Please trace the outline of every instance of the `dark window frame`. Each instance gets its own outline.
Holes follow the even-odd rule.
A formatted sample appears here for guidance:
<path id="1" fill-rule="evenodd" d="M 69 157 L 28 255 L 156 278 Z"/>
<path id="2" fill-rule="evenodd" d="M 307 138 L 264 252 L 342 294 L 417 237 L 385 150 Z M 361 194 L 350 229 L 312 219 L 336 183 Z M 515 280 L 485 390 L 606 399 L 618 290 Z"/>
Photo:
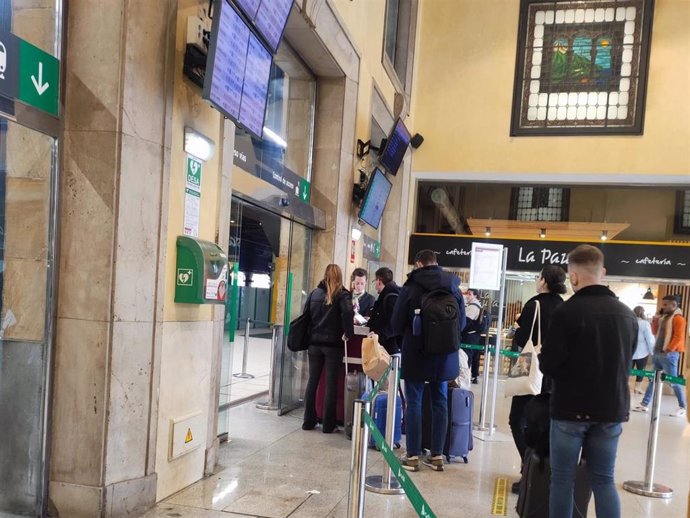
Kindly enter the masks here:
<path id="1" fill-rule="evenodd" d="M 678 190 L 676 194 L 676 206 L 674 222 L 674 233 L 679 234 L 690 234 L 690 225 L 684 225 L 683 218 L 685 211 L 686 213 L 685 200 L 686 193 L 690 192 L 690 189 L 684 189 L 682 190 Z M 690 211 L 690 206 L 688 206 L 686 210 Z"/>
<path id="2" fill-rule="evenodd" d="M 542 185 L 526 186 L 515 186 L 511 188 L 511 196 L 509 218 L 510 220 L 519 221 L 542 221 L 546 222 L 551 221 L 556 221 L 565 222 L 569 221 L 570 195 L 570 188 L 550 185 Z M 559 220 L 528 220 L 518 219 L 517 217 L 519 206 L 520 188 L 530 188 L 534 190 L 537 189 L 545 191 L 549 189 L 560 189 L 562 194 L 562 198 L 561 215 Z"/>

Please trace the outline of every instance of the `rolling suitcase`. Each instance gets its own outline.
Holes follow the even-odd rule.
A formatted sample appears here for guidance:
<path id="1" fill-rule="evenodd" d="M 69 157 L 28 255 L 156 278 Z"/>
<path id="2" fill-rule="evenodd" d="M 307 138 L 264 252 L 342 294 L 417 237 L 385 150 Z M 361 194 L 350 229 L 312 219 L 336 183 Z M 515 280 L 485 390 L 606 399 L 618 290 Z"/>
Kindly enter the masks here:
<path id="1" fill-rule="evenodd" d="M 387 415 L 388 393 L 380 391 L 372 398 L 372 417 L 380 432 L 385 438 L 386 421 Z M 395 420 L 394 424 L 393 445 L 396 448 L 400 448 L 402 433 L 402 415 L 403 411 L 401 398 L 397 395 L 396 400 Z M 375 448 L 374 436 L 370 436 L 369 443 L 369 448 Z"/>
<path id="2" fill-rule="evenodd" d="M 468 461 L 468 454 L 473 448 L 472 423 L 474 394 L 470 391 L 458 388 L 448 387 L 448 428 L 443 453 L 449 462 L 455 457 L 460 457 L 466 464 Z M 431 438 L 431 396 L 427 385 L 424 390 L 423 403 L 423 427 L 422 442 L 423 448 L 430 450 Z"/>
<path id="3" fill-rule="evenodd" d="M 549 508 L 550 478 L 551 474 L 549 458 L 543 460 L 531 450 L 527 450 L 523 470 L 523 476 L 521 480 L 516 510 L 520 518 L 549 518 Z M 574 501 L 572 518 L 587 518 L 588 507 L 592 492 L 585 464 L 581 462 L 577 467 L 574 491 Z"/>
<path id="4" fill-rule="evenodd" d="M 444 454 L 449 462 L 454 457 L 460 457 L 467 464 L 469 451 L 473 449 L 472 423 L 474 394 L 471 391 L 458 388 L 449 388 L 448 393 L 449 425 Z"/>

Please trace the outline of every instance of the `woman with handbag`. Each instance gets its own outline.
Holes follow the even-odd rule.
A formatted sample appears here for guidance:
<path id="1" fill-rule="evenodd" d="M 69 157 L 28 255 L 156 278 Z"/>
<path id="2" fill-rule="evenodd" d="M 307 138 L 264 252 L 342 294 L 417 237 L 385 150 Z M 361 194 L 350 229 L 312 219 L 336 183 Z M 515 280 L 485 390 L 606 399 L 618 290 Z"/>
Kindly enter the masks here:
<path id="1" fill-rule="evenodd" d="M 521 352 L 527 343 L 534 336 L 545 336 L 553 312 L 563 301 L 561 295 L 567 292 L 565 281 L 566 276 L 565 271 L 558 265 L 547 265 L 542 270 L 536 282 L 537 295 L 528 300 L 524 305 L 518 320 L 512 347 L 513 351 Z M 509 417 L 509 423 L 515 444 L 523 461 L 526 448 L 524 432 L 525 432 L 525 422 L 524 413 L 526 405 L 533 399 L 535 395 L 515 395 L 512 399 Z M 543 379 L 541 392 L 549 392 L 548 379 Z M 519 481 L 512 485 L 512 492 L 518 494 Z"/>
<path id="2" fill-rule="evenodd" d="M 342 363 L 344 355 L 343 339 L 349 339 L 354 335 L 353 322 L 354 315 L 351 295 L 343 286 L 342 271 L 338 265 L 331 264 L 326 267 L 324 278 L 309 296 L 305 310 L 309 315 L 308 355 L 309 361 L 309 376 L 305 396 L 305 409 L 302 430 L 313 430 L 317 424 L 316 393 L 322 370 L 325 366 L 325 387 L 322 429 L 323 433 L 332 433 L 336 428 L 337 375 Z"/>

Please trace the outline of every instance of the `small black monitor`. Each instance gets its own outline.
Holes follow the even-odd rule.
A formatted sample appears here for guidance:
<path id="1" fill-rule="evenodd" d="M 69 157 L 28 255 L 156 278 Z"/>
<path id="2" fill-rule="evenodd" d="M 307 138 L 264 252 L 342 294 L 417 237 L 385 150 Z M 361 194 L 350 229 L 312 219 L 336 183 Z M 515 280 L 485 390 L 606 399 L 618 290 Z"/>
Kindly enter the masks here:
<path id="1" fill-rule="evenodd" d="M 275 53 L 279 46 L 293 2 L 293 0 L 234 0 L 237 4 L 267 43 L 270 50 Z"/>
<path id="2" fill-rule="evenodd" d="M 411 136 L 401 119 L 398 119 L 395 124 L 387 140 L 383 149 L 380 153 L 379 160 L 380 164 L 392 175 L 396 175 L 410 144 Z"/>
<path id="3" fill-rule="evenodd" d="M 379 227 L 382 217 L 392 186 L 391 182 L 387 178 L 381 169 L 375 168 L 370 178 L 362 204 L 359 213 L 359 219 L 376 229 Z"/>

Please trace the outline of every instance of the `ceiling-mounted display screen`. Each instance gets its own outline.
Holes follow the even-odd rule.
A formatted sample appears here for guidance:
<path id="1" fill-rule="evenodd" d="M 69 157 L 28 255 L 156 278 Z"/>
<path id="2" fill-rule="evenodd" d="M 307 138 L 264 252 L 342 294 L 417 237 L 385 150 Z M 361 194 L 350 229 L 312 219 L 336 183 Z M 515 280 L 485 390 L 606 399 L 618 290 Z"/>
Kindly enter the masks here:
<path id="1" fill-rule="evenodd" d="M 396 175 L 399 168 L 402 163 L 405 154 L 410 144 L 411 136 L 401 119 L 398 119 L 393 129 L 386 142 L 385 146 L 380 155 L 379 161 L 384 168 L 393 175 Z"/>
<path id="2" fill-rule="evenodd" d="M 379 168 L 375 168 L 370 178 L 358 217 L 366 223 L 376 229 L 379 227 L 384 209 L 392 187 L 391 183 Z"/>
<path id="3" fill-rule="evenodd" d="M 224 0 L 218 0 L 215 5 L 210 47 L 204 84 L 203 98 L 209 100 L 218 110 L 257 137 L 261 138 L 266 106 L 272 56 L 235 9 Z"/>
<path id="4" fill-rule="evenodd" d="M 278 49 L 293 2 L 293 0 L 235 0 L 236 3 L 256 28 L 260 34 L 265 40 L 272 52 L 275 53 Z"/>

